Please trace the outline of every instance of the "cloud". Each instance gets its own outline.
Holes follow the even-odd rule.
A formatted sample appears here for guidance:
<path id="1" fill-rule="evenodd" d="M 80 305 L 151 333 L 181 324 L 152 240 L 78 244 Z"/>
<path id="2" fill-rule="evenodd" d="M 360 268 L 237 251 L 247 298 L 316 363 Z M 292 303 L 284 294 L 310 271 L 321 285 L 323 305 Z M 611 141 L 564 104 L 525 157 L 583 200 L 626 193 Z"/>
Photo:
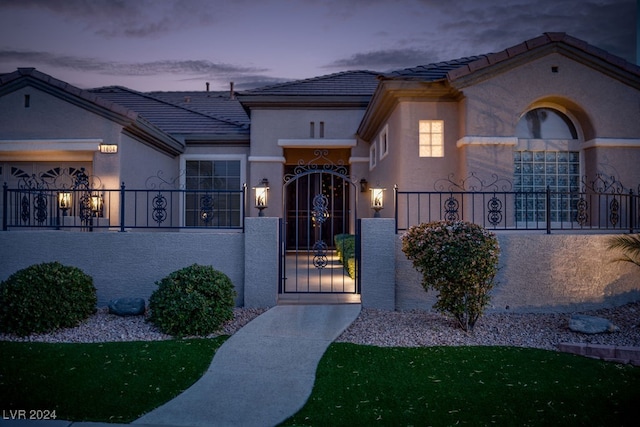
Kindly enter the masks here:
<path id="1" fill-rule="evenodd" d="M 291 78 L 282 78 L 261 74 L 230 74 L 226 76 L 222 76 L 218 74 L 213 74 L 215 75 L 192 77 L 178 80 L 186 82 L 193 81 L 199 82 L 204 81 L 214 81 L 219 83 L 219 87 L 223 90 L 228 86 L 229 82 L 234 82 L 234 89 L 239 91 L 257 88 L 291 81 Z"/>
<path id="2" fill-rule="evenodd" d="M 114 37 L 128 37 L 141 38 L 159 35 L 172 32 L 176 30 L 212 24 L 226 14 L 226 8 L 220 3 L 213 4 L 205 0 L 167 0 L 163 1 L 153 0 L 45 0 L 1 0 L 0 9 L 37 9 L 52 13 L 71 21 L 80 22 L 87 29 L 98 35 L 109 38 Z"/>
<path id="3" fill-rule="evenodd" d="M 252 75 L 258 72 L 269 71 L 263 68 L 246 67 L 223 63 L 216 63 L 206 60 L 164 60 L 130 63 L 107 61 L 89 57 L 81 57 L 69 55 L 58 55 L 47 52 L 8 50 L 0 50 L 0 63 L 24 63 L 38 65 L 45 65 L 68 70 L 91 72 L 107 75 L 140 76 L 151 76 L 164 74 L 189 75 L 220 74 L 224 75 L 237 74 L 241 75 L 248 74 Z"/>
<path id="4" fill-rule="evenodd" d="M 351 69 L 366 69 L 378 71 L 385 71 L 434 62 L 437 55 L 434 51 L 414 48 L 396 49 L 391 49 L 379 50 L 362 53 L 357 53 L 347 58 L 338 59 L 322 67 L 324 68 Z"/>
<path id="5" fill-rule="evenodd" d="M 520 1 L 485 0 L 481 2 L 466 0 L 453 0 L 446 3 L 447 7 L 438 9 L 448 18 L 438 25 L 439 34 L 455 34 L 455 38 L 435 37 L 438 42 L 447 43 L 454 51 L 456 46 L 468 46 L 476 50 L 472 52 L 465 52 L 461 56 L 472 54 L 481 54 L 496 50 L 496 46 L 506 48 L 546 32 L 564 32 L 630 61 L 634 61 L 635 29 L 635 0 L 565 0 L 560 2 L 556 0 Z M 431 7 L 435 6 L 432 0 L 421 0 Z"/>

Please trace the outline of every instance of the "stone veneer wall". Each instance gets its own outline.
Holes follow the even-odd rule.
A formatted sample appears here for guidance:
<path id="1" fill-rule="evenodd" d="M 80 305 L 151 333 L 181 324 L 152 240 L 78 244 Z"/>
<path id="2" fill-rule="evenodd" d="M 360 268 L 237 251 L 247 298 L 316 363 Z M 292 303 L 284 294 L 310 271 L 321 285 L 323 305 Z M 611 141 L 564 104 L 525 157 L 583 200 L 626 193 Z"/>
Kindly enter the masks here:
<path id="1" fill-rule="evenodd" d="M 512 232 L 499 232 L 498 237 L 501 249 L 497 285 L 493 290 L 489 311 L 514 311 L 519 312 L 554 311 L 563 312 L 621 305 L 628 302 L 640 300 L 640 269 L 629 263 L 612 262 L 619 254 L 607 250 L 607 240 L 611 235 L 595 234 L 547 234 Z M 396 235 L 396 310 L 430 309 L 435 301 L 435 291 L 425 292 L 421 285 L 421 277 L 402 253 L 400 235 Z"/>

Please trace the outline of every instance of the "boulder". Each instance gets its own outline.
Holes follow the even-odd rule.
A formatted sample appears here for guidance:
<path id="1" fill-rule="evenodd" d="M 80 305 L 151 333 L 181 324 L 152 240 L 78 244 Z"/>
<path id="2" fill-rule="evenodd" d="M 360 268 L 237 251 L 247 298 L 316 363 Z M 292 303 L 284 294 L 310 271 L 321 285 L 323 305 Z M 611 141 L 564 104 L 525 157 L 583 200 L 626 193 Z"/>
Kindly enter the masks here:
<path id="1" fill-rule="evenodd" d="M 607 319 L 592 316 L 582 315 L 572 315 L 569 321 L 569 329 L 576 332 L 588 334 L 594 334 L 608 332 L 615 332 L 620 329 Z"/>
<path id="2" fill-rule="evenodd" d="M 144 314 L 145 310 L 145 300 L 142 298 L 118 298 L 110 301 L 108 305 L 109 313 L 121 316 L 131 316 L 140 315 Z"/>

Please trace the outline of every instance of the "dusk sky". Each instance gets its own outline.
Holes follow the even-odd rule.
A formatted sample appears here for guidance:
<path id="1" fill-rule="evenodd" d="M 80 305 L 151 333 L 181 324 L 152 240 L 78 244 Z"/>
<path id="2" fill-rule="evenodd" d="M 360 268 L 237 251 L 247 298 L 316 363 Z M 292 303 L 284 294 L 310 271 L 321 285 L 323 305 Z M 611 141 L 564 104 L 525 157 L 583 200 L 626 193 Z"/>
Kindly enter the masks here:
<path id="1" fill-rule="evenodd" d="M 232 80 L 238 90 L 354 69 L 385 71 L 499 51 L 546 32 L 565 32 L 634 63 L 636 59 L 637 0 L 228 0 L 0 0 L 0 73 L 13 71 L 19 67 L 31 67 L 82 88 L 118 85 L 141 91 L 205 90 L 205 82 L 211 82 L 211 90 L 227 90 Z"/>

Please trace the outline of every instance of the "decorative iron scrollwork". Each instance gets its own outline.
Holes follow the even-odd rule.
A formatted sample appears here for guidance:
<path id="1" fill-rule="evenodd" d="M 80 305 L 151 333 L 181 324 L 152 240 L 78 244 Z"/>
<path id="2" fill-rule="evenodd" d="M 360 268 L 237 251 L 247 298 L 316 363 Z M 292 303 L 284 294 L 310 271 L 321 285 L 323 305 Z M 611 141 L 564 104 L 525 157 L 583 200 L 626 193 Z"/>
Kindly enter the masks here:
<path id="1" fill-rule="evenodd" d="M 450 221 L 455 221 L 459 220 L 459 202 L 455 197 L 451 196 L 445 200 L 444 205 L 444 216 L 445 220 Z"/>
<path id="2" fill-rule="evenodd" d="M 47 208 L 48 202 L 46 192 L 48 189 L 49 185 L 43 178 L 37 178 L 35 174 L 30 176 L 23 176 L 19 184 L 19 188 L 27 190 L 29 195 L 24 194 L 21 199 L 21 208 L 20 215 L 23 223 L 28 223 L 31 216 L 30 195 L 33 194 L 33 219 L 40 226 L 46 223 L 48 216 Z"/>
<path id="3" fill-rule="evenodd" d="M 487 203 L 488 210 L 488 214 L 487 218 L 489 223 L 494 226 L 496 226 L 501 223 L 503 218 L 502 213 L 502 205 L 503 207 L 502 201 L 495 196 L 493 196 Z"/>
<path id="4" fill-rule="evenodd" d="M 312 212 L 312 218 L 316 226 L 324 223 L 329 216 L 328 209 L 329 201 L 327 196 L 323 194 L 318 194 L 314 196 L 312 203 L 313 207 Z"/>
<path id="5" fill-rule="evenodd" d="M 159 226 L 165 221 L 167 217 L 167 213 L 166 209 L 167 205 L 167 200 L 163 193 L 159 191 L 154 197 L 152 201 L 152 218 Z"/>
<path id="6" fill-rule="evenodd" d="M 22 222 L 26 224 L 29 221 L 30 217 L 30 205 L 29 198 L 25 195 L 23 195 L 21 199 L 21 218 Z"/>
<path id="7" fill-rule="evenodd" d="M 511 191 L 513 185 L 510 181 L 495 174 L 491 174 L 491 179 L 482 179 L 477 176 L 475 172 L 472 172 L 465 178 L 455 182 L 454 178 L 455 174 L 451 173 L 447 178 L 437 180 L 434 184 L 435 191 L 439 192 L 454 191 L 471 192 L 494 191 Z"/>
<path id="8" fill-rule="evenodd" d="M 146 179 L 145 184 L 146 188 L 154 190 L 157 189 L 159 190 L 164 189 L 180 189 L 180 178 L 186 175 L 186 170 L 181 171 L 177 177 L 166 179 L 162 170 L 159 170 L 155 176 L 151 176 Z"/>
<path id="9" fill-rule="evenodd" d="M 587 212 L 588 210 L 588 204 L 584 197 L 581 197 L 576 204 L 576 221 L 580 226 L 584 226 L 587 224 L 589 217 Z"/>
<path id="10" fill-rule="evenodd" d="M 200 217 L 205 224 L 209 224 L 213 220 L 214 216 L 214 199 L 210 194 L 206 194 L 200 198 Z"/>
<path id="11" fill-rule="evenodd" d="M 285 174 L 283 178 L 283 182 L 286 183 L 299 176 L 308 172 L 315 171 L 331 171 L 339 175 L 347 176 L 348 170 L 343 161 L 333 162 L 329 157 L 329 149 L 317 149 L 313 151 L 316 157 L 307 162 L 302 159 L 299 160 L 293 172 L 289 174 Z"/>
<path id="12" fill-rule="evenodd" d="M 41 191 L 35 195 L 34 200 L 34 219 L 39 225 L 43 225 L 46 221 L 48 216 L 47 212 L 47 208 L 48 202 L 45 193 Z"/>
<path id="13" fill-rule="evenodd" d="M 609 205 L 609 220 L 611 224 L 615 227 L 618 223 L 619 219 L 619 202 L 615 196 L 611 201 Z"/>
<path id="14" fill-rule="evenodd" d="M 598 173 L 592 181 L 587 181 L 587 176 L 582 176 L 582 192 L 586 192 L 590 191 L 598 194 L 602 194 L 606 193 L 611 194 L 621 194 L 625 191 L 625 187 L 618 179 L 613 176 L 605 176 L 604 174 Z"/>
<path id="15" fill-rule="evenodd" d="M 322 269 L 326 267 L 328 263 L 328 260 L 326 255 L 328 248 L 327 244 L 323 240 L 319 240 L 314 243 L 313 248 L 314 255 L 313 262 L 314 266 L 318 269 Z"/>

